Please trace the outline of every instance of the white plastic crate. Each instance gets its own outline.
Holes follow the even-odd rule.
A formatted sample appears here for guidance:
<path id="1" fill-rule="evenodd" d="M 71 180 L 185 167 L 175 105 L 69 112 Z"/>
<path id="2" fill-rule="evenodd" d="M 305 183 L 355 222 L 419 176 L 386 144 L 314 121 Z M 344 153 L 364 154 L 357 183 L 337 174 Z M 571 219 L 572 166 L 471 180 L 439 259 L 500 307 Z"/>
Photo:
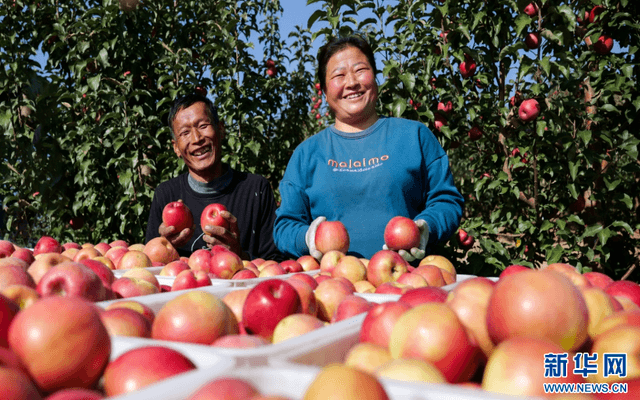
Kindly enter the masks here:
<path id="1" fill-rule="evenodd" d="M 128 395 L 112 398 L 116 400 L 182 400 L 192 395 L 200 388 L 212 380 L 223 377 L 231 377 L 243 379 L 252 384 L 262 395 L 276 395 L 283 396 L 293 399 L 302 399 L 307 389 L 321 370 L 320 367 L 297 365 L 283 365 L 276 366 L 242 367 L 227 370 L 209 369 L 190 372 L 171 378 Z M 443 384 L 411 383 L 388 379 L 380 379 L 381 382 L 391 400 L 505 400 L 524 399 L 519 397 L 495 394 L 476 389 L 471 389 L 453 385 Z"/>

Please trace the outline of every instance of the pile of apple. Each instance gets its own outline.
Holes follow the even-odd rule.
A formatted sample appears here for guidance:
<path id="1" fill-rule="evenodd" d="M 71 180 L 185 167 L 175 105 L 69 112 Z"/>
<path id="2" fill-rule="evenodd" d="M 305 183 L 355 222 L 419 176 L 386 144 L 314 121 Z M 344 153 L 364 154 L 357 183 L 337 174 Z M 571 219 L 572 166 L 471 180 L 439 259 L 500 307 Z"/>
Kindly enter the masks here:
<path id="1" fill-rule="evenodd" d="M 361 328 L 359 341 L 345 357 L 344 364 L 380 378 L 389 378 L 407 381 L 457 384 L 497 393 L 527 396 L 545 396 L 543 383 L 601 383 L 628 382 L 630 399 L 640 396 L 640 285 L 627 281 L 614 281 L 606 275 L 596 272 L 581 274 L 571 265 L 556 263 L 537 271 L 515 264 L 504 270 L 497 282 L 483 277 L 475 277 L 459 283 L 443 297 L 427 292 L 436 288 L 415 289 L 393 301 L 374 305 L 366 315 Z M 545 367 L 544 354 L 569 352 L 567 378 L 544 378 Z M 602 360 L 603 353 L 627 353 L 627 377 L 609 376 L 604 378 Z M 573 355 L 577 353 L 598 354 L 598 373 L 586 376 L 573 374 Z M 600 398 L 586 395 L 585 399 Z M 603 398 L 615 398 L 610 394 Z"/>

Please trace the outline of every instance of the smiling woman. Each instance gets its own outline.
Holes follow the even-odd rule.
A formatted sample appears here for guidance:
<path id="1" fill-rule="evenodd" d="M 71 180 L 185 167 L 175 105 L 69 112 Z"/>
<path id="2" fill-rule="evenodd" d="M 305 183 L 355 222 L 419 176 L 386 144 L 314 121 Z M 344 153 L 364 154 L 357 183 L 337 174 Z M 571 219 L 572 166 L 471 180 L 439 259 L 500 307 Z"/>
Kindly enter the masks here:
<path id="1" fill-rule="evenodd" d="M 458 226 L 462 212 L 463 199 L 453 183 L 447 156 L 431 131 L 423 123 L 397 118 L 380 117 L 376 111 L 378 88 L 375 78 L 377 71 L 374 55 L 367 41 L 358 35 L 334 38 L 318 52 L 318 79 L 329 106 L 335 116 L 335 124 L 308 139 L 297 148 L 290 160 L 280 185 L 281 205 L 276 212 L 274 239 L 280 250 L 297 257 L 307 253 L 319 259 L 323 255 L 317 248 L 314 240 L 316 227 L 324 220 L 339 221 L 346 226 L 351 241 L 349 252 L 360 257 L 369 258 L 384 247 L 383 232 L 388 221 L 397 216 L 411 217 L 420 231 L 420 244 L 407 251 L 401 249 L 399 253 L 410 263 L 421 259 L 427 254 L 429 245 L 448 239 Z"/>

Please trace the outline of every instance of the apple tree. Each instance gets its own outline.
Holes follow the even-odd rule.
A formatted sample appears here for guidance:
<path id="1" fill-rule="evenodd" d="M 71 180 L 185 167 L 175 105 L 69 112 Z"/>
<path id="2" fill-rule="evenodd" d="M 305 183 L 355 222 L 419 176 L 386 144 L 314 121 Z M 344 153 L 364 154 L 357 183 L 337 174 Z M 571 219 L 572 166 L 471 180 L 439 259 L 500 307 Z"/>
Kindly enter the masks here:
<path id="1" fill-rule="evenodd" d="M 639 74 L 640 15 L 638 3 L 628 0 L 531 1 L 527 0 L 441 0 L 437 1 L 403 0 L 388 2 L 378 0 L 307 1 L 322 6 L 309 20 L 314 36 L 322 40 L 327 36 L 358 31 L 366 35 L 374 47 L 381 72 L 379 113 L 418 120 L 429 126 L 448 153 L 458 187 L 466 198 L 465 211 L 461 227 L 476 239 L 473 246 L 454 237 L 437 251 L 458 260 L 469 273 L 494 276 L 511 263 L 539 267 L 547 263 L 566 262 L 579 268 L 603 271 L 617 278 L 628 277 L 639 262 L 640 247 L 638 209 L 640 203 L 638 149 Z"/>
<path id="2" fill-rule="evenodd" d="M 3 142 L 0 151 L 0 197 L 4 214 L 0 233 L 21 245 L 31 245 L 44 233 L 63 241 L 96 242 L 121 238 L 133 243 L 142 242 L 153 191 L 159 183 L 187 170 L 171 150 L 171 133 L 165 121 L 174 98 L 194 91 L 213 99 L 225 124 L 228 138 L 224 146 L 224 160 L 235 168 L 265 175 L 276 188 L 290 154 L 316 121 L 308 113 L 312 75 L 298 59 L 303 60 L 307 38 L 301 35 L 290 50 L 279 33 L 278 22 L 282 10 L 278 1 L 206 0 L 196 2 L 119 0 L 96 1 L 46 0 L 38 2 L 18 0 L 0 4 L 0 67 L 0 128 Z M 40 51 L 47 63 L 41 67 L 35 60 Z M 268 75 L 266 63 L 273 63 L 274 67 Z M 257 44 L 264 49 L 262 55 L 256 50 Z"/>

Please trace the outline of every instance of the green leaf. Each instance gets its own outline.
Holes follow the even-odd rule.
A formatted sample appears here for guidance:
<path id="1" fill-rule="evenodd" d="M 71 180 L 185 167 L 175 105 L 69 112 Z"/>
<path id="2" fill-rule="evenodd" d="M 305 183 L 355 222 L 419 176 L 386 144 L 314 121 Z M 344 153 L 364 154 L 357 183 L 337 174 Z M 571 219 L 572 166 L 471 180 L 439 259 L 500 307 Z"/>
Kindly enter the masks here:
<path id="1" fill-rule="evenodd" d="M 585 146 L 588 145 L 591 140 L 592 136 L 592 132 L 589 130 L 581 130 L 577 132 L 578 139 L 579 138 L 580 138 Z"/>
<path id="2" fill-rule="evenodd" d="M 559 245 L 555 245 L 549 252 L 548 250 L 546 254 L 546 258 L 547 264 L 549 264 L 556 263 L 560 261 L 564 252 L 562 247 Z"/>
<path id="3" fill-rule="evenodd" d="M 88 86 L 94 91 L 97 91 L 99 88 L 101 77 L 101 76 L 99 73 L 98 75 L 88 78 L 87 81 Z"/>
<path id="4" fill-rule="evenodd" d="M 633 230 L 629 224 L 623 221 L 616 221 L 612 223 L 611 226 L 616 227 L 622 227 L 626 230 L 629 235 L 633 235 Z"/>
<path id="5" fill-rule="evenodd" d="M 99 51 L 98 56 L 97 58 L 103 68 L 106 68 L 110 66 L 109 62 L 109 58 L 107 50 L 103 48 Z"/>

